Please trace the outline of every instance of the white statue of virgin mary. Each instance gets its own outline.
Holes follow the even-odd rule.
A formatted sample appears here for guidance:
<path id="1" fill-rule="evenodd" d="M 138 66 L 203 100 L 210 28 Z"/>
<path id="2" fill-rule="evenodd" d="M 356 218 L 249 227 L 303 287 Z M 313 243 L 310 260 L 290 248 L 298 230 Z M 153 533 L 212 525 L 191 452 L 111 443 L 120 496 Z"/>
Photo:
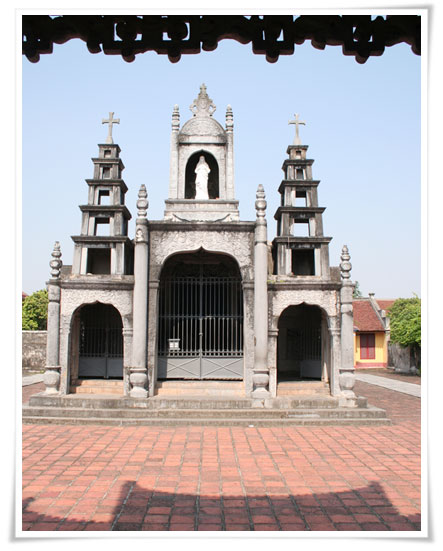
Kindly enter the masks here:
<path id="1" fill-rule="evenodd" d="M 205 156 L 201 155 L 195 169 L 196 176 L 195 183 L 195 190 L 196 188 L 195 199 L 198 200 L 209 200 L 208 191 L 208 176 L 210 169 L 208 165 L 205 160 Z"/>

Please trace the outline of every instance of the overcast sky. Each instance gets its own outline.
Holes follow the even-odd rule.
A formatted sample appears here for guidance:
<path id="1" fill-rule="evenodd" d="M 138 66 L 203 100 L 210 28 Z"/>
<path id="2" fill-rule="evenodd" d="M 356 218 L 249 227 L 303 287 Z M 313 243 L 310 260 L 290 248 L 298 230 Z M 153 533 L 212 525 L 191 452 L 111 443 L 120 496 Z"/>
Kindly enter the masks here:
<path id="1" fill-rule="evenodd" d="M 44 287 L 49 275 L 49 258 L 56 239 L 61 243 L 63 264 L 72 264 L 73 243 L 70 236 L 80 234 L 81 213 L 77 205 L 87 203 L 87 178 L 92 178 L 94 158 L 107 135 L 107 126 L 100 123 L 112 110 L 121 123 L 114 126 L 114 142 L 119 144 L 125 169 L 122 175 L 129 189 L 125 203 L 135 219 L 137 194 L 141 184 L 146 184 L 150 204 L 147 216 L 153 220 L 162 219 L 168 192 L 171 116 L 174 104 L 180 105 L 181 125 L 192 116 L 189 108 L 203 82 L 217 109 L 213 117 L 224 125 L 226 106 L 231 104 L 234 116 L 235 187 L 242 220 L 255 220 L 254 202 L 257 185 L 264 185 L 268 203 L 267 215 L 269 241 L 276 235 L 274 215 L 279 203 L 278 187 L 283 177 L 281 167 L 294 136 L 294 125 L 287 125 L 297 112 L 306 125 L 300 128 L 302 143 L 309 145 L 308 157 L 314 159 L 313 177 L 320 180 L 319 205 L 326 207 L 323 217 L 324 234 L 333 238 L 330 247 L 330 265 L 339 265 L 341 247 L 347 243 L 351 256 L 353 281 L 357 280 L 364 295 L 374 291 L 378 298 L 409 297 L 420 292 L 420 177 L 420 58 L 405 44 L 389 47 L 381 57 L 370 58 L 363 66 L 343 54 L 340 47 L 328 47 L 323 51 L 315 50 L 309 42 L 297 47 L 293 56 L 283 56 L 273 65 L 262 56 L 252 54 L 251 46 L 225 39 L 215 51 L 185 56 L 174 65 L 166 57 L 151 53 L 138 55 L 133 63 L 124 62 L 119 56 L 91 55 L 81 40 L 71 40 L 33 64 L 23 57 L 22 212 L 23 274 L 22 288 L 27 294 Z M 134 219 L 129 228 L 130 237 L 134 238 Z"/>

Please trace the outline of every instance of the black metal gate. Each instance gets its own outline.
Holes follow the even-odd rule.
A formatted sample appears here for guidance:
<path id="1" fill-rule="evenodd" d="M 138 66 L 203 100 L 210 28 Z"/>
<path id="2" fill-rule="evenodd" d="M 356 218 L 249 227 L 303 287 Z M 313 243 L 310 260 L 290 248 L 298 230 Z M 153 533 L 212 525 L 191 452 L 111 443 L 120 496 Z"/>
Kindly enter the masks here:
<path id="1" fill-rule="evenodd" d="M 85 305 L 80 312 L 79 361 L 79 378 L 123 378 L 123 341 L 121 316 L 113 306 L 99 303 L 90 305 Z"/>
<path id="2" fill-rule="evenodd" d="M 243 379 L 243 292 L 240 278 L 235 277 L 207 275 L 204 265 L 196 266 L 198 273 L 194 275 L 169 277 L 162 279 L 160 286 L 159 305 L 158 378 L 203 379 Z"/>

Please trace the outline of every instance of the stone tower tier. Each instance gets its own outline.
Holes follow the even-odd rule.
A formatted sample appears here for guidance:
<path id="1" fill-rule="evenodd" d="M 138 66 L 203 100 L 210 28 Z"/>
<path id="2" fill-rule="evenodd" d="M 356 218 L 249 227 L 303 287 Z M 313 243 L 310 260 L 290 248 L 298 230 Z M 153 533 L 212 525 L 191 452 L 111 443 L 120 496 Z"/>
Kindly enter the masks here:
<path id="1" fill-rule="evenodd" d="M 125 205 L 125 195 L 128 189 L 122 178 L 124 165 L 120 157 L 120 147 L 112 142 L 111 129 L 107 143 L 99 144 L 99 152 L 97 157 L 92 158 L 93 166 L 93 178 L 85 180 L 88 185 L 88 204 L 79 206 L 82 213 L 81 235 L 72 237 L 75 244 L 72 272 L 75 275 L 86 275 L 90 274 L 105 275 L 129 275 L 133 273 L 133 244 L 128 235 L 128 222 L 131 218 L 131 214 Z M 120 122 L 110 117 L 110 122 Z"/>
<path id="2" fill-rule="evenodd" d="M 308 146 L 304 145 L 294 144 L 287 147 L 289 158 L 285 159 L 282 166 L 284 177 L 278 189 L 281 196 L 281 203 L 275 213 L 274 217 L 277 221 L 277 236 L 273 241 L 273 260 L 274 264 L 273 273 L 280 276 L 291 277 L 314 277 L 329 281 L 330 273 L 328 245 L 332 238 L 323 236 L 323 214 L 326 208 L 318 206 L 318 198 L 317 189 L 320 181 L 312 179 L 312 166 L 315 161 L 306 158 Z"/>

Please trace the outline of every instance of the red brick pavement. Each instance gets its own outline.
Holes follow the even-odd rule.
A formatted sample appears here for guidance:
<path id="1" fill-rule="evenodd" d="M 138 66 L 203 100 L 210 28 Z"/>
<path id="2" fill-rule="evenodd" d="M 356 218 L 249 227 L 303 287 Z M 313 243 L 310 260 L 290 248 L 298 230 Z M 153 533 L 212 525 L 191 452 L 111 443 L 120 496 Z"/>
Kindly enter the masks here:
<path id="1" fill-rule="evenodd" d="M 420 400 L 414 397 L 358 382 L 356 388 L 357 392 L 368 397 L 372 404 L 387 408 L 393 422 L 392 426 L 374 427 L 286 427 L 279 428 L 179 427 L 128 427 L 23 425 L 23 530 L 38 531 L 323 531 L 420 531 Z M 34 391 L 28 386 L 27 397 Z"/>

